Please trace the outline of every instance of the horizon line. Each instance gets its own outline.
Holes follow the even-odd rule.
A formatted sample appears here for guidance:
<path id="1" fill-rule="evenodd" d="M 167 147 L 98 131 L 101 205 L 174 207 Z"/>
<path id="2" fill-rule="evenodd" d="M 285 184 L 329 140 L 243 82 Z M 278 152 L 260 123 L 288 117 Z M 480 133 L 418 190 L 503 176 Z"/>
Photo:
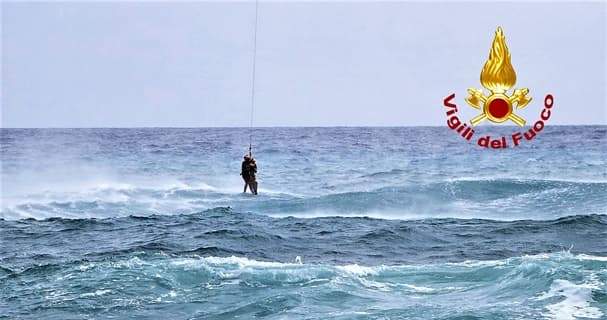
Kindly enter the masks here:
<path id="1" fill-rule="evenodd" d="M 177 126 L 135 126 L 131 127 L 115 126 L 83 127 L 85 126 L 69 127 L 6 127 L 2 126 L 0 129 L 248 129 L 285 128 L 367 128 L 422 128 L 445 127 L 444 125 L 344 125 L 322 126 L 317 126 L 311 125 L 309 126 L 255 126 L 251 127 L 245 126 L 205 126 L 191 127 L 185 126 L 181 127 Z M 607 124 L 553 124 L 546 127 L 555 126 L 607 126 Z M 514 125 L 499 125 L 495 127 L 518 127 Z M 493 125 L 480 125 L 480 127 L 488 127 Z"/>

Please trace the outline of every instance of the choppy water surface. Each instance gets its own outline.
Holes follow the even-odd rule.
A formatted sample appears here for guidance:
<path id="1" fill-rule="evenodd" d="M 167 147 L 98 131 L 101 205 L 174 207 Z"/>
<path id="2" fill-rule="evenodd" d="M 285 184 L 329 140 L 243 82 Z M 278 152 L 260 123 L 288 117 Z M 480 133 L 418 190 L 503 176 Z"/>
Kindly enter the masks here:
<path id="1" fill-rule="evenodd" d="M 243 195 L 238 167 L 249 141 L 246 129 L 2 129 L 2 198 L 0 220 L 0 319 L 80 319 L 101 318 L 204 319 L 256 318 L 290 319 L 606 319 L 607 306 L 607 127 L 548 127 L 532 142 L 515 149 L 483 150 L 462 140 L 446 128 L 272 128 L 255 130 L 255 152 L 260 168 L 260 196 Z M 512 127 L 491 127 L 495 134 L 512 132 Z"/>

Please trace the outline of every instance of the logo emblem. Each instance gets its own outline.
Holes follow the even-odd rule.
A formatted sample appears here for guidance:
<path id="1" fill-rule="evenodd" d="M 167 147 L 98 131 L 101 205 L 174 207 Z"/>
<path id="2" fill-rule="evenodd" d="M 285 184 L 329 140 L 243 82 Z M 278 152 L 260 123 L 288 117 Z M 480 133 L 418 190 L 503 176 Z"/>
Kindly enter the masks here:
<path id="1" fill-rule="evenodd" d="M 467 90 L 468 94 L 465 100 L 467 104 L 482 112 L 470 120 L 470 125 L 460 120 L 458 107 L 454 100 L 457 94 L 453 93 L 444 98 L 443 104 L 447 118 L 447 126 L 467 141 L 471 141 L 475 136 L 475 126 L 486 120 L 495 123 L 503 123 L 510 121 L 520 127 L 525 127 L 526 119 L 518 115 L 513 111 L 525 108 L 532 100 L 528 88 L 513 88 L 516 82 L 516 73 L 511 63 L 511 57 L 502 28 L 498 26 L 488 58 L 483 67 L 480 76 L 481 85 L 490 92 L 486 96 L 482 89 L 471 88 Z M 521 129 L 510 134 L 496 137 L 486 133 L 476 139 L 478 146 L 488 149 L 503 149 L 512 146 L 517 147 L 525 141 L 531 141 L 540 133 L 551 116 L 555 97 L 549 93 L 544 96 L 544 106 L 539 115 L 539 119 L 533 123 L 529 128 Z"/>
<path id="2" fill-rule="evenodd" d="M 470 88 L 467 90 L 469 95 L 465 100 L 468 104 L 474 108 L 483 112 L 469 121 L 474 127 L 486 119 L 494 123 L 502 123 L 509 120 L 522 127 L 526 123 L 525 119 L 514 113 L 514 108 L 521 109 L 527 106 L 532 99 L 528 94 L 530 89 L 526 88 L 515 89 L 510 97 L 507 92 L 516 84 L 516 74 L 511 62 L 511 57 L 507 46 L 502 28 L 498 27 L 496 31 L 489 57 L 482 70 L 480 76 L 480 81 L 483 87 L 490 91 L 491 95 L 485 96 L 482 89 Z"/>

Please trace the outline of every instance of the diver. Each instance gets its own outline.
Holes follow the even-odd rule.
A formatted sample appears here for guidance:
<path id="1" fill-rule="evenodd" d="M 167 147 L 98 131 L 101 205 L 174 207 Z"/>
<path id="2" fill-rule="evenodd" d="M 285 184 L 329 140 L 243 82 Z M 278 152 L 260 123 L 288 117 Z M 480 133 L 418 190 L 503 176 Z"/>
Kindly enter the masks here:
<path id="1" fill-rule="evenodd" d="M 240 174 L 245 182 L 244 189 L 243 193 L 246 193 L 247 189 L 247 187 L 251 188 L 252 193 L 253 191 L 252 187 L 249 184 L 250 177 L 249 170 L 249 165 L 251 161 L 251 157 L 250 152 L 249 154 L 245 154 L 241 166 L 241 172 Z"/>

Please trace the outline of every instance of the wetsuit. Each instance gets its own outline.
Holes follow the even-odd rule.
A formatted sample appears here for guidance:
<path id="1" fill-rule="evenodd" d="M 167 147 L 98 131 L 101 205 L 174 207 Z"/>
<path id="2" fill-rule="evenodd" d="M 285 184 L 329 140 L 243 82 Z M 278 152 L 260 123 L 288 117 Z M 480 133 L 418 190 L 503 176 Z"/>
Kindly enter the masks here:
<path id="1" fill-rule="evenodd" d="M 256 179 L 257 167 L 255 162 L 252 161 L 248 163 L 248 178 L 249 176 L 248 184 L 253 194 L 257 195 L 257 183 Z"/>
<path id="2" fill-rule="evenodd" d="M 249 183 L 250 177 L 249 172 L 249 168 L 250 160 L 245 160 L 242 162 L 241 169 L 241 175 L 245 183 L 244 187 L 244 191 L 246 193 L 248 185 L 250 188 Z"/>

